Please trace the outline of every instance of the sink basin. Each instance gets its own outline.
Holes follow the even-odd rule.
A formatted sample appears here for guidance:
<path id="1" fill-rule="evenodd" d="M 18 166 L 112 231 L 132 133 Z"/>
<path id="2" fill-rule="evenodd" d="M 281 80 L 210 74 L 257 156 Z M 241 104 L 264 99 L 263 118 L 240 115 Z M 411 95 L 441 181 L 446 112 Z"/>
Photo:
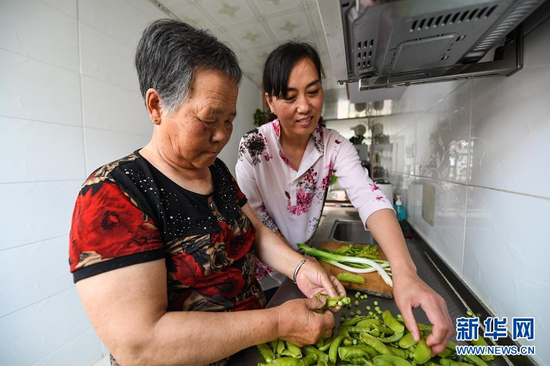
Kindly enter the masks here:
<path id="1" fill-rule="evenodd" d="M 365 244 L 371 244 L 378 245 L 375 241 L 370 232 L 365 229 L 363 223 L 360 221 L 350 221 L 336 220 L 331 231 L 330 238 L 335 240 L 349 242 Z"/>

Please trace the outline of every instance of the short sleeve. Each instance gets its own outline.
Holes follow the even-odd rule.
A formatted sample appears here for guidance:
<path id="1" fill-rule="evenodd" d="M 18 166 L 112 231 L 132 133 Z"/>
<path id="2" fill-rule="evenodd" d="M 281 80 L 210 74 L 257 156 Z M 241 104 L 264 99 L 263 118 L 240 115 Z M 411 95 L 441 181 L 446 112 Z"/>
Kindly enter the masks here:
<path id="1" fill-rule="evenodd" d="M 136 203 L 113 182 L 109 180 L 83 186 L 77 198 L 73 215 L 70 236 L 69 259 L 70 269 L 76 282 L 82 279 L 115 269 L 135 264 L 156 260 L 164 257 L 164 250 L 161 236 L 154 221 L 137 207 Z"/>

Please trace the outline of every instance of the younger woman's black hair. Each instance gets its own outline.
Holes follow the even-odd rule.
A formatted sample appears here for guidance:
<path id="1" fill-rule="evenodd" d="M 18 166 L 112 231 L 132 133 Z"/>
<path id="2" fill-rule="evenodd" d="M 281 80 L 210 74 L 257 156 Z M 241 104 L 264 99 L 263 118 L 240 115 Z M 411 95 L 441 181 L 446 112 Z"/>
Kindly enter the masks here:
<path id="1" fill-rule="evenodd" d="M 310 43 L 298 41 L 289 41 L 277 47 L 277 48 L 270 53 L 265 63 L 263 75 L 263 85 L 264 91 L 270 97 L 286 97 L 288 92 L 288 77 L 293 67 L 301 60 L 307 58 L 311 60 L 315 66 L 320 80 L 322 76 L 322 65 L 319 55 L 315 49 Z"/>

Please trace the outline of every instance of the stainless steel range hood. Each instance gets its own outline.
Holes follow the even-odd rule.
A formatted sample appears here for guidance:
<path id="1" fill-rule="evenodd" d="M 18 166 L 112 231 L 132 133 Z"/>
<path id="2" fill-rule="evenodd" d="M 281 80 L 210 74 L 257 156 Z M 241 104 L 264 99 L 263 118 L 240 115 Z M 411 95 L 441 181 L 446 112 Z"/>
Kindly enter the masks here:
<path id="1" fill-rule="evenodd" d="M 340 0 L 336 1 L 318 0 L 318 5 L 336 78 L 340 82 L 359 82 L 359 89 L 363 90 L 486 76 L 509 76 L 523 67 L 523 38 L 521 22 L 546 0 Z M 488 62 L 486 56 L 490 50 L 495 51 Z"/>

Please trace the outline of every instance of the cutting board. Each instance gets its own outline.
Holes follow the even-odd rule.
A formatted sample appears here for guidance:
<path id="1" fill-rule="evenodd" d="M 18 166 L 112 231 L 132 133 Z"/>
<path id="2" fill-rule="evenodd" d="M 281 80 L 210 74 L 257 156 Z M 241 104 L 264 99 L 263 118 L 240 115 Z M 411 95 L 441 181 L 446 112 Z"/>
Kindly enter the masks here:
<path id="1" fill-rule="evenodd" d="M 382 297 L 389 298 L 393 298 L 393 289 L 389 285 L 388 286 L 377 272 L 371 272 L 373 273 L 357 274 L 365 278 L 366 282 L 362 284 L 343 282 L 342 283 L 347 290 L 355 290 Z M 358 244 L 345 242 L 331 241 L 324 241 L 321 247 L 335 252 L 340 246 L 352 244 L 359 246 L 364 244 Z M 348 273 L 348 271 L 344 270 L 322 261 L 319 261 L 322 266 L 332 275 L 337 276 L 340 272 Z M 379 246 L 377 251 L 379 252 L 378 259 L 385 260 L 387 259 Z"/>

